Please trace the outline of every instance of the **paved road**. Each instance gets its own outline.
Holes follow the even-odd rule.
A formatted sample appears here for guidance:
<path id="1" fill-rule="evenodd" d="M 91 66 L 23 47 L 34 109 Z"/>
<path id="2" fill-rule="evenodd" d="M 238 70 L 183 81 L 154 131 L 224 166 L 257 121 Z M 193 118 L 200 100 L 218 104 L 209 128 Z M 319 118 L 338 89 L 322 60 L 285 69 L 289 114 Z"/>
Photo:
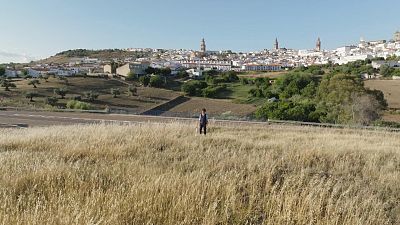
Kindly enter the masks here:
<path id="1" fill-rule="evenodd" d="M 48 112 L 44 111 L 42 112 L 20 111 L 0 111 L 0 126 L 20 124 L 25 125 L 29 127 L 42 126 L 65 125 L 82 124 L 105 123 L 118 123 L 123 124 L 146 123 L 151 122 L 155 123 L 164 122 L 186 122 L 196 124 L 196 119 L 153 116 L 132 115 L 112 114 L 81 113 L 67 112 Z M 266 125 L 266 123 L 254 123 L 216 120 L 212 122 L 222 125 L 225 124 L 253 124 Z"/>
<path id="2" fill-rule="evenodd" d="M 163 117 L 142 116 L 136 115 L 103 114 L 87 113 L 58 112 L 49 112 L 13 111 L 0 111 L 0 124 L 6 124 L 10 125 L 15 124 L 24 124 L 30 127 L 35 126 L 69 125 L 76 124 L 110 123 L 115 123 L 128 124 L 132 123 L 153 122 L 159 122 L 182 121 L 191 121 L 191 119 L 182 119 Z"/>

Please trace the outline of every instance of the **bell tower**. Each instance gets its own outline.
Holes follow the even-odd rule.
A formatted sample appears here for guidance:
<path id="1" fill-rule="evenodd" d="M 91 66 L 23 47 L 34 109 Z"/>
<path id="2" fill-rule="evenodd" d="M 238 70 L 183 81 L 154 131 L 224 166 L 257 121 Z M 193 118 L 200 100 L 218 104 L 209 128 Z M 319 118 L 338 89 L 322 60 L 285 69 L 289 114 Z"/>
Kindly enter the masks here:
<path id="1" fill-rule="evenodd" d="M 206 45 L 204 37 L 201 41 L 200 48 L 200 49 L 202 53 L 206 53 Z"/>
<path id="2" fill-rule="evenodd" d="M 321 41 L 319 37 L 318 38 L 316 44 L 316 51 L 320 52 L 321 50 Z"/>
<path id="3" fill-rule="evenodd" d="M 274 50 L 279 50 L 279 43 L 277 37 L 275 40 L 274 46 Z"/>

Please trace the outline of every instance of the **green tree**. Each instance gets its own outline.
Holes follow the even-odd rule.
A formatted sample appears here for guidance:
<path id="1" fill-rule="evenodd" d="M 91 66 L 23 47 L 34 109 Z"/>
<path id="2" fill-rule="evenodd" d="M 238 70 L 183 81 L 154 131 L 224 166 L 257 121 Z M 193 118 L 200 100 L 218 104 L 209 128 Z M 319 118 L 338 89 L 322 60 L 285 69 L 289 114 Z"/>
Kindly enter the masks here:
<path id="1" fill-rule="evenodd" d="M 157 69 L 152 67 L 149 67 L 145 70 L 146 74 L 151 75 L 152 74 L 156 74 L 157 73 Z"/>
<path id="2" fill-rule="evenodd" d="M 131 85 L 128 87 L 128 96 L 133 96 L 137 94 L 137 88 L 135 86 Z"/>
<path id="3" fill-rule="evenodd" d="M 66 88 L 57 88 L 59 89 L 54 89 L 54 94 L 58 95 L 62 98 L 60 99 L 64 99 L 68 91 Z"/>
<path id="4" fill-rule="evenodd" d="M 44 81 L 45 79 L 45 82 L 48 82 L 49 76 L 50 75 L 42 75 L 41 77 Z"/>
<path id="5" fill-rule="evenodd" d="M 358 76 L 342 74 L 333 75 L 327 76 L 322 80 L 317 92 L 317 110 L 321 115 L 320 120 L 321 122 L 345 124 L 365 124 L 366 119 L 365 112 L 369 111 L 379 112 L 386 107 L 384 102 L 382 99 L 383 94 L 376 92 L 372 92 L 365 89 L 362 81 Z M 367 108 L 361 109 L 360 102 L 364 102 Z M 374 116 L 369 116 L 369 118 L 375 119 L 376 115 Z"/>
<path id="6" fill-rule="evenodd" d="M 162 68 L 162 70 L 161 68 L 158 74 L 159 75 L 164 76 L 167 77 L 165 76 L 170 76 L 172 72 L 170 68 Z"/>
<path id="7" fill-rule="evenodd" d="M 380 68 L 380 74 L 385 77 L 391 77 L 393 72 L 394 72 L 394 69 L 390 67 L 387 65 L 382 65 Z"/>
<path id="8" fill-rule="evenodd" d="M 222 77 L 225 82 L 235 82 L 239 80 L 239 77 L 237 76 L 237 72 L 233 71 L 229 71 L 224 73 L 223 72 Z"/>
<path id="9" fill-rule="evenodd" d="M 263 119 L 286 120 L 301 121 L 308 122 L 318 122 L 319 117 L 316 113 L 316 107 L 314 103 L 309 101 L 297 102 L 287 102 L 282 101 L 278 102 L 270 102 L 259 108 L 257 110 L 255 114 L 258 119 Z"/>
<path id="10" fill-rule="evenodd" d="M 45 97 L 45 101 L 44 103 L 51 106 L 55 106 L 57 104 L 58 100 L 56 97 L 47 97 L 46 99 Z"/>
<path id="11" fill-rule="evenodd" d="M 113 96 L 113 98 L 117 98 L 120 94 L 120 90 L 117 88 L 111 88 L 110 92 Z"/>
<path id="12" fill-rule="evenodd" d="M 164 79 L 160 76 L 158 75 L 154 75 L 156 76 L 152 76 L 150 79 L 150 82 L 149 83 L 151 87 L 155 87 L 158 88 L 162 87 L 164 83 Z"/>
<path id="13" fill-rule="evenodd" d="M 150 76 L 145 75 L 147 76 L 142 76 L 139 78 L 139 82 L 144 86 L 145 86 L 145 87 L 149 85 L 150 81 Z"/>
<path id="14" fill-rule="evenodd" d="M 189 74 L 184 70 L 180 70 L 177 75 L 177 78 L 184 78 L 189 77 Z"/>
<path id="15" fill-rule="evenodd" d="M 31 100 L 30 101 L 30 102 L 34 102 L 33 98 L 34 98 L 39 96 L 37 92 L 27 92 L 26 94 L 25 92 L 25 97 Z"/>
<path id="16" fill-rule="evenodd" d="M 66 77 L 62 76 L 58 76 L 58 78 L 60 81 L 64 81 L 66 85 L 69 85 L 69 81 Z"/>
<path id="17" fill-rule="evenodd" d="M 133 72 L 132 72 L 128 73 L 128 74 L 126 78 L 127 81 L 133 81 L 137 79 L 137 75 Z"/>
<path id="18" fill-rule="evenodd" d="M 203 94 L 202 90 L 208 87 L 207 83 L 203 81 L 189 81 L 191 82 L 186 82 L 186 83 L 182 85 L 182 90 L 186 95 L 191 96 L 200 96 Z"/>
<path id="19" fill-rule="evenodd" d="M 4 76 L 5 75 L 6 71 L 4 67 L 0 66 L 0 77 Z"/>
<path id="20" fill-rule="evenodd" d="M 27 79 L 31 76 L 29 76 L 29 71 L 27 69 L 23 69 L 22 72 L 23 77 L 26 79 Z"/>
<path id="21" fill-rule="evenodd" d="M 88 92 L 84 92 L 84 95 L 87 100 L 91 102 L 95 101 L 99 96 L 100 95 L 96 92 L 92 91 L 86 91 Z"/>
<path id="22" fill-rule="evenodd" d="M 30 80 L 28 83 L 28 85 L 31 85 L 35 88 L 37 88 L 37 85 L 40 84 L 40 81 L 36 79 L 32 79 L 34 80 Z"/>
<path id="23" fill-rule="evenodd" d="M 0 80 L 1 87 L 4 87 L 5 89 L 5 91 L 10 91 L 10 88 L 16 88 L 16 85 L 10 81 L 6 79 L 1 79 L 3 80 Z"/>

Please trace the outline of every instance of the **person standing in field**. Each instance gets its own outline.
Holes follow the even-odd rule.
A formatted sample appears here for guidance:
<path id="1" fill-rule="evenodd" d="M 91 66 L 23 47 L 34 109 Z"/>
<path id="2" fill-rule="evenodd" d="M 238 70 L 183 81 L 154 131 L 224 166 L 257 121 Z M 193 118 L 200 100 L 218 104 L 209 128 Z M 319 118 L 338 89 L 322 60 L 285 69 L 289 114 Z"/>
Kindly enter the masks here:
<path id="1" fill-rule="evenodd" d="M 200 134 L 202 134 L 204 129 L 204 135 L 206 135 L 207 131 L 208 117 L 206 113 L 206 109 L 204 108 L 203 108 L 199 117 L 199 130 Z"/>

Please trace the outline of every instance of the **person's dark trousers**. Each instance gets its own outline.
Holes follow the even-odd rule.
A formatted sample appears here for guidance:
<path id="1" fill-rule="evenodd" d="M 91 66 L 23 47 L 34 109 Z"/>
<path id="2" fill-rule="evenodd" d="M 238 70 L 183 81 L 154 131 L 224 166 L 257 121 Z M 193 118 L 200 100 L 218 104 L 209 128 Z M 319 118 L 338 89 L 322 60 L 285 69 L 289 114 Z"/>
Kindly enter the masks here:
<path id="1" fill-rule="evenodd" d="M 201 135 L 203 132 L 202 132 L 204 128 L 204 133 L 205 136 L 207 131 L 205 130 L 207 130 L 206 125 L 204 125 L 200 124 L 200 129 L 199 130 Z"/>

